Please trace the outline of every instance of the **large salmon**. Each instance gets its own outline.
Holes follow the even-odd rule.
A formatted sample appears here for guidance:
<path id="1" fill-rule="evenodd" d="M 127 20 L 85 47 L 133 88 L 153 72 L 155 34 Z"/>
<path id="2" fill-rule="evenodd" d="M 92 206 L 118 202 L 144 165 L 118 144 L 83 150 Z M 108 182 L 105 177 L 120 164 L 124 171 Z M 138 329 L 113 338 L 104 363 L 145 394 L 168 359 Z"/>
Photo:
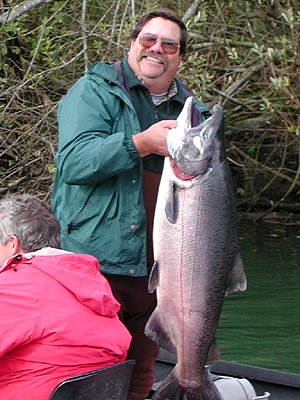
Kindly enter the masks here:
<path id="1" fill-rule="evenodd" d="M 149 281 L 149 291 L 157 290 L 158 305 L 146 325 L 146 335 L 163 348 L 177 354 L 177 364 L 155 393 L 153 399 L 221 400 L 221 396 L 216 387 L 209 378 L 206 365 L 214 357 L 215 335 L 225 293 L 246 289 L 246 280 L 238 244 L 236 212 L 230 172 L 225 153 L 223 126 L 223 114 L 220 106 L 215 106 L 211 117 L 197 127 L 191 129 L 191 112 L 193 99 L 189 97 L 178 119 L 177 128 L 169 132 L 167 140 L 171 158 L 166 158 L 160 185 L 155 215 L 153 234 L 155 261 Z"/>

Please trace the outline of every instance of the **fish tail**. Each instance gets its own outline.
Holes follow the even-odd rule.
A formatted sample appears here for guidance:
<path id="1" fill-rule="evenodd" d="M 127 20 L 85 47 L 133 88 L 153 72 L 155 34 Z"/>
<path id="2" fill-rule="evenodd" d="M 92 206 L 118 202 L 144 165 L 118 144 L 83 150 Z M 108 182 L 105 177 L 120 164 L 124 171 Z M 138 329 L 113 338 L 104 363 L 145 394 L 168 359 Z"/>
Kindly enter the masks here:
<path id="1" fill-rule="evenodd" d="M 223 400 L 221 395 L 214 384 L 210 379 L 205 380 L 200 387 L 194 388 L 182 387 L 179 382 L 175 375 L 171 371 L 171 374 L 167 376 L 158 389 L 152 397 L 152 400 Z"/>

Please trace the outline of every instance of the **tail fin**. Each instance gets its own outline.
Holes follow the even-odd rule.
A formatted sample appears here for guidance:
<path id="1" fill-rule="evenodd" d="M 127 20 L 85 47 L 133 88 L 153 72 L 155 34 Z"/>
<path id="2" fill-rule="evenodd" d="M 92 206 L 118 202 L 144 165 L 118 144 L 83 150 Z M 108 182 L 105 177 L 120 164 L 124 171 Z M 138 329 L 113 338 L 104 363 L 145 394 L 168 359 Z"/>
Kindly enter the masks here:
<path id="1" fill-rule="evenodd" d="M 162 383 L 159 388 L 152 397 L 152 400 L 223 400 L 221 395 L 214 384 L 207 376 L 200 387 L 195 388 L 185 387 L 180 386 L 179 382 L 175 375 L 173 370 L 165 379 Z"/>

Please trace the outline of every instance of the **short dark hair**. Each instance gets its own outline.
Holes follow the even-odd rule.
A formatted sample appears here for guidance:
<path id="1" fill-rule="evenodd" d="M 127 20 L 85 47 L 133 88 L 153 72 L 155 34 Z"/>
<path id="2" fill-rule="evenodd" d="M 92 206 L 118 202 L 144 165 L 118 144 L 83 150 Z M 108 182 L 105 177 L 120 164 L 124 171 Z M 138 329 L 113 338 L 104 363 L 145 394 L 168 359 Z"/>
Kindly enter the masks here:
<path id="1" fill-rule="evenodd" d="M 165 8 L 159 8 L 159 9 L 152 11 L 141 18 L 132 32 L 131 37 L 132 40 L 136 40 L 139 34 L 147 22 L 154 18 L 160 17 L 174 22 L 180 27 L 181 34 L 180 35 L 180 53 L 184 55 L 187 50 L 187 29 L 185 24 L 175 12 L 169 9 Z"/>
<path id="2" fill-rule="evenodd" d="M 7 195 L 0 199 L 0 244 L 5 245 L 14 234 L 19 240 L 24 251 L 31 252 L 38 250 L 44 247 L 51 247 L 60 248 L 60 226 L 59 222 L 51 210 L 50 206 L 45 202 L 33 195 L 27 194 L 13 194 Z"/>

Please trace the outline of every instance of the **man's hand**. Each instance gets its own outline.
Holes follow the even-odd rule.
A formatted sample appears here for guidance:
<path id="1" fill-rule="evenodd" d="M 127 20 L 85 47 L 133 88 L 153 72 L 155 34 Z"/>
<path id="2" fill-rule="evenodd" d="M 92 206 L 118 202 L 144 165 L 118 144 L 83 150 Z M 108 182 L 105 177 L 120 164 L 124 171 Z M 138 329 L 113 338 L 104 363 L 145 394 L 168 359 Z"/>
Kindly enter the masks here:
<path id="1" fill-rule="evenodd" d="M 163 156 L 169 156 L 166 139 L 169 129 L 176 128 L 177 122 L 176 120 L 162 120 L 152 125 L 147 129 L 133 136 L 133 141 L 141 157 L 144 157 L 150 154 L 157 154 Z"/>

